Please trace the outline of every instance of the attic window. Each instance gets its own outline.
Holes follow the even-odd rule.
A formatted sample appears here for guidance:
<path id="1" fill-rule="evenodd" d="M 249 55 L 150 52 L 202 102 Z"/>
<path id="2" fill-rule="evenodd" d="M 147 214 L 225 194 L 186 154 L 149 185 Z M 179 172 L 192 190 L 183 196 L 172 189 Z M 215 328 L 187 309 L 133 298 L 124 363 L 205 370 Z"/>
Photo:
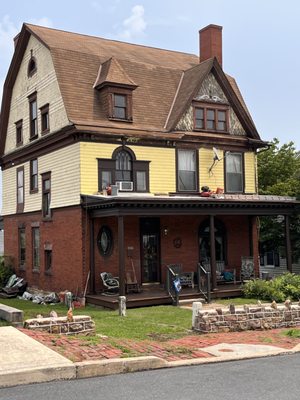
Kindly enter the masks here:
<path id="1" fill-rule="evenodd" d="M 28 77 L 30 77 L 36 72 L 37 68 L 36 60 L 35 57 L 31 56 L 31 57 L 28 64 Z"/>
<path id="2" fill-rule="evenodd" d="M 113 94 L 113 114 L 114 118 L 122 119 L 126 119 L 127 111 L 127 106 L 126 95 Z"/>
<path id="3" fill-rule="evenodd" d="M 223 105 L 209 104 L 194 104 L 194 130 L 202 130 L 224 132 L 228 132 L 228 112 L 229 108 Z"/>
<path id="4" fill-rule="evenodd" d="M 132 94 L 130 90 L 122 89 L 118 89 L 112 88 L 108 91 L 110 91 L 109 102 L 109 118 L 111 119 L 124 121 L 131 122 L 132 120 Z"/>

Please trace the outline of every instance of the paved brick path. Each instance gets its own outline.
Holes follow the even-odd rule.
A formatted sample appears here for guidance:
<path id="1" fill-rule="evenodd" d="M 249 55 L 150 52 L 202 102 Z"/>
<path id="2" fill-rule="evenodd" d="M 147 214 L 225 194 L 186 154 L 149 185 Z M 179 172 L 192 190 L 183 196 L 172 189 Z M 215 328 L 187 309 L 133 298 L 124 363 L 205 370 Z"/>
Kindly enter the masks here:
<path id="1" fill-rule="evenodd" d="M 265 331 L 256 331 L 238 332 L 214 334 L 198 334 L 187 336 L 177 339 L 162 341 L 145 340 L 143 341 L 113 339 L 98 337 L 82 339 L 61 336 L 21 329 L 25 333 L 36 340 L 65 356 L 74 362 L 86 360 L 105 359 L 124 357 L 131 357 L 145 355 L 150 355 L 159 357 L 168 361 L 172 361 L 204 357 L 210 357 L 212 356 L 200 350 L 201 348 L 222 343 L 258 344 L 271 345 L 283 348 L 290 349 L 300 343 L 300 339 L 291 338 L 282 334 L 284 330 L 280 329 Z"/>

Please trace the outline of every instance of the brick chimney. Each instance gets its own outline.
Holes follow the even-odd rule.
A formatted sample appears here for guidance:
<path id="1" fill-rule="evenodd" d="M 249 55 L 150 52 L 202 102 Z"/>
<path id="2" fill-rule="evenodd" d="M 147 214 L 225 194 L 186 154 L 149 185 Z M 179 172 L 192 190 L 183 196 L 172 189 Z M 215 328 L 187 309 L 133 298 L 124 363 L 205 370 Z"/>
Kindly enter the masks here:
<path id="1" fill-rule="evenodd" d="M 222 67 L 222 26 L 210 24 L 204 28 L 199 31 L 200 49 L 200 63 L 210 58 L 216 57 Z"/>

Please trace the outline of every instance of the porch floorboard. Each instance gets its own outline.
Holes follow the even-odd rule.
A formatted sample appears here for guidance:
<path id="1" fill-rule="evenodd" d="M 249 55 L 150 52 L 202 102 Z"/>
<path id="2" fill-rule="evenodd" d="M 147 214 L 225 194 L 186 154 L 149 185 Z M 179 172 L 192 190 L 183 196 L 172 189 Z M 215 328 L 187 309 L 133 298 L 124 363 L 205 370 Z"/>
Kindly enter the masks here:
<path id="1" fill-rule="evenodd" d="M 153 286 L 143 287 L 142 293 L 134 293 L 126 294 L 126 304 L 127 308 L 133 308 L 158 305 L 172 305 L 172 299 L 165 290 L 165 288 Z M 111 309 L 118 309 L 118 294 L 114 295 L 105 295 L 102 293 L 97 294 L 88 294 L 86 297 L 86 302 L 93 305 L 100 306 Z M 211 299 L 222 298 L 239 297 L 242 293 L 241 284 L 227 284 L 225 285 L 219 285 L 217 289 L 211 292 Z M 198 288 L 183 288 L 179 296 L 179 300 L 186 300 L 203 299 L 203 295 L 198 290 Z"/>

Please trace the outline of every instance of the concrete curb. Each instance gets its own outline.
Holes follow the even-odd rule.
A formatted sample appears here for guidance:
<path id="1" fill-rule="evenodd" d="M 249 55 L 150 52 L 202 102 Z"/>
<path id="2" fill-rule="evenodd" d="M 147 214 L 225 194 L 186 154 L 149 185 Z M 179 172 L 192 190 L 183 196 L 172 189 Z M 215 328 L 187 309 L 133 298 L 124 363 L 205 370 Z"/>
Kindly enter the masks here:
<path id="1" fill-rule="evenodd" d="M 96 360 L 77 362 L 68 366 L 50 366 L 47 368 L 28 368 L 15 372 L 11 370 L 0 374 L 0 388 L 25 384 L 47 382 L 57 380 L 65 380 L 87 378 L 104 376 L 125 373 L 166 368 L 170 368 L 226 362 L 268 357 L 282 355 L 294 354 L 300 351 L 300 343 L 292 349 L 288 350 L 280 348 L 276 351 L 249 355 L 231 356 L 228 353 L 223 356 L 213 356 L 205 358 L 198 358 L 173 361 L 167 361 L 155 356 L 145 356 L 129 358 L 117 358 L 105 360 Z"/>
<path id="2" fill-rule="evenodd" d="M 20 385 L 36 383 L 48 382 L 58 380 L 67 380 L 76 378 L 76 369 L 74 365 L 62 367 L 57 367 L 53 366 L 46 368 L 29 368 L 15 372 L 10 371 L 6 373 L 0 373 L 0 388 L 9 387 Z"/>
<path id="3" fill-rule="evenodd" d="M 76 378 L 83 378 L 110 375 L 122 373 L 132 372 L 155 369 L 163 368 L 167 367 L 168 362 L 160 358 L 153 356 L 140 356 L 142 357 L 126 358 L 121 358 L 105 360 L 98 360 L 79 362 L 75 363 L 76 371 Z"/>

